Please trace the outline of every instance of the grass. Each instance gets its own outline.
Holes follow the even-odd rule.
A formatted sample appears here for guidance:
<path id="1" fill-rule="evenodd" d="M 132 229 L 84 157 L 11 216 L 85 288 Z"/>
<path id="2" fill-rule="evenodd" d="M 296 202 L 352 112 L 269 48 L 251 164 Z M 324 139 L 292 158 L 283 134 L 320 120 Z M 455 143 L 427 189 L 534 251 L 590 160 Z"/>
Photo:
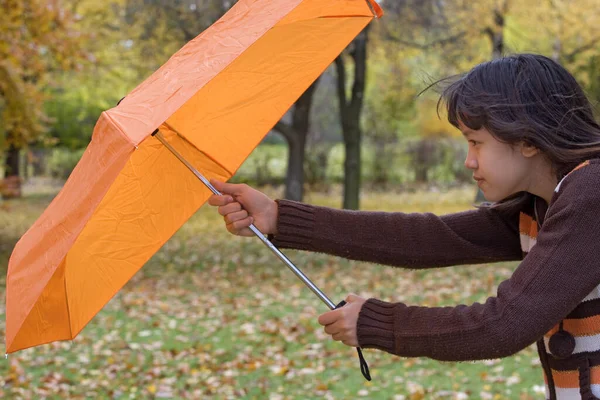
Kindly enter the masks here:
<path id="1" fill-rule="evenodd" d="M 257 240 L 228 235 L 216 210 L 203 206 L 104 308 L 74 341 L 49 344 L 15 353 L 0 362 L 0 397 L 33 399 L 130 398 L 306 399 L 313 398 L 340 399 L 358 398 L 381 399 L 532 399 L 541 397 L 542 375 L 535 350 L 531 347 L 510 358 L 466 363 L 443 363 L 426 359 L 407 359 L 368 349 L 365 355 L 371 366 L 373 382 L 366 382 L 361 376 L 355 351 L 327 338 L 315 320 L 326 308 Z M 516 265 L 509 263 L 414 271 L 350 261 L 320 254 L 286 251 L 287 255 L 334 301 L 343 299 L 349 291 L 365 296 L 429 306 L 478 303 L 494 294 L 498 284 L 510 275 Z M 474 193 L 472 188 L 459 188 L 445 192 L 417 191 L 413 193 L 363 193 L 362 209 L 444 213 L 468 209 Z M 40 195 L 27 194 L 22 200 L 4 202 L 0 207 L 0 265 L 6 265 L 12 246 L 50 202 L 53 192 Z M 311 203 L 338 207 L 341 202 L 339 190 L 334 189 L 329 193 L 309 193 L 305 200 Z M 0 295 L 5 298 L 5 273 L 0 278 Z M 0 334 L 4 335 L 4 311 L 0 309 Z M 273 196 L 281 195 L 280 190 L 266 189 Z"/>

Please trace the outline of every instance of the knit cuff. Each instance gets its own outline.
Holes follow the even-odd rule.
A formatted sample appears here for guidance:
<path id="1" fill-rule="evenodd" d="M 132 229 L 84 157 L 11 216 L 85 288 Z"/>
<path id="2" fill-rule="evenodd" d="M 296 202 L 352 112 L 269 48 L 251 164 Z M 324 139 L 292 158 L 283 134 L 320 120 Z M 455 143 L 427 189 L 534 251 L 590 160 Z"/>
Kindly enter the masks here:
<path id="1" fill-rule="evenodd" d="M 395 349 L 394 330 L 394 313 L 396 305 L 371 298 L 364 303 L 359 314 L 357 325 L 357 334 L 359 346 L 365 348 L 376 348 L 393 354 Z"/>
<path id="2" fill-rule="evenodd" d="M 312 239 L 315 222 L 315 207 L 306 204 L 288 200 L 276 200 L 278 208 L 277 234 L 272 237 L 272 241 L 277 247 L 290 248 L 304 250 L 313 250 L 312 245 Z"/>

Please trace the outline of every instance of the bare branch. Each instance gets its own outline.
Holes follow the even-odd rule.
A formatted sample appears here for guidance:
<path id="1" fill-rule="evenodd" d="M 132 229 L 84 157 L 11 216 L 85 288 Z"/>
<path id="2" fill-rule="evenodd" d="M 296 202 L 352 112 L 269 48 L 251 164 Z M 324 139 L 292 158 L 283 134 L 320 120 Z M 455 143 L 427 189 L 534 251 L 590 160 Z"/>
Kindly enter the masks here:
<path id="1" fill-rule="evenodd" d="M 288 142 L 292 141 L 294 136 L 294 132 L 292 126 L 280 120 L 274 125 L 273 129 L 279 132 Z"/>
<path id="2" fill-rule="evenodd" d="M 338 96 L 340 103 L 340 111 L 344 114 L 347 107 L 347 102 L 345 86 L 346 88 L 346 77 L 345 64 L 343 58 L 343 52 L 335 60 L 336 69 L 337 73 L 337 88 Z"/>
<path id="3" fill-rule="evenodd" d="M 599 42 L 600 42 L 600 36 L 598 36 L 587 43 L 581 46 L 576 48 L 564 56 L 564 59 L 569 62 L 572 62 L 577 55 L 592 48 Z"/>

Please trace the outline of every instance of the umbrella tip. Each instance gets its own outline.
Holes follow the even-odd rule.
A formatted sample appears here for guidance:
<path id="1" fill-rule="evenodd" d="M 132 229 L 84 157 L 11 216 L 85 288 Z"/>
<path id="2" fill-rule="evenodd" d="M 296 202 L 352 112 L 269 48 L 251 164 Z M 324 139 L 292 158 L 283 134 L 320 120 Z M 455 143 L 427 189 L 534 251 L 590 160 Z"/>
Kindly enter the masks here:
<path id="1" fill-rule="evenodd" d="M 380 18 L 384 15 L 383 10 L 379 5 L 376 0 L 367 0 L 368 5 L 375 18 Z"/>

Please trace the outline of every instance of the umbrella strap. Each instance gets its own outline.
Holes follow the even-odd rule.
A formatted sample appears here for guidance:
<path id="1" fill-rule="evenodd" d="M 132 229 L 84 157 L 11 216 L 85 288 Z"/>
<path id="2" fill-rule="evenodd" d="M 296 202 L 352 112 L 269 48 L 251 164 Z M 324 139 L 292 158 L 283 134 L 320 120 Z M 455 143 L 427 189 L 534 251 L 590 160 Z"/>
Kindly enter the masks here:
<path id="1" fill-rule="evenodd" d="M 371 377 L 368 364 L 367 363 L 363 355 L 362 351 L 360 347 L 356 347 L 359 359 L 361 371 L 362 374 L 367 381 L 371 381 Z M 336 307 L 336 309 L 340 308 L 347 304 L 346 301 L 342 300 Z"/>

